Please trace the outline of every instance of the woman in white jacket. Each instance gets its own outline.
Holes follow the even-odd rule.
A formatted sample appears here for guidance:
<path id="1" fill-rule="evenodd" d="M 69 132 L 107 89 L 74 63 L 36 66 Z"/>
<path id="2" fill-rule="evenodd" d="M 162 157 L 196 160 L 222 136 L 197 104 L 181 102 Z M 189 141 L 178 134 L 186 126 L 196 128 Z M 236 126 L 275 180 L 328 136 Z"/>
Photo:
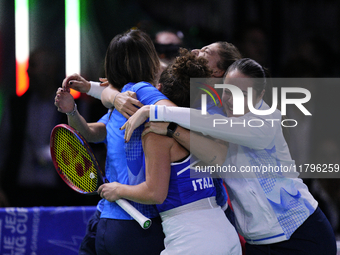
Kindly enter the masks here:
<path id="1" fill-rule="evenodd" d="M 126 131 L 125 137 L 127 141 L 134 128 L 138 126 L 149 117 L 150 121 L 175 122 L 182 127 L 229 142 L 228 154 L 223 166 L 227 173 L 223 173 L 236 217 L 236 223 L 239 233 L 247 240 L 246 249 L 246 254 L 336 254 L 336 245 L 334 233 L 327 219 L 306 186 L 294 170 L 294 164 L 282 132 L 281 121 L 281 112 L 276 109 L 265 115 L 257 115 L 253 113 L 257 110 L 269 111 L 270 107 L 262 100 L 266 90 L 266 76 L 264 68 L 252 59 L 242 59 L 235 62 L 228 70 L 224 83 L 232 84 L 240 89 L 244 97 L 244 115 L 239 115 L 235 118 L 233 111 L 236 106 L 236 101 L 229 89 L 224 89 L 222 102 L 224 110 L 228 117 L 220 115 L 202 115 L 201 111 L 188 108 L 151 106 L 144 106 L 137 113 L 133 115 L 123 127 Z M 185 131 L 178 127 L 174 134 L 188 142 L 188 135 L 184 135 Z M 253 107 L 251 112 L 248 107 L 247 98 L 252 97 Z M 148 124 L 144 133 L 157 130 Z M 250 93 L 250 86 L 254 92 Z M 251 171 L 252 168 L 259 171 Z M 201 146 L 203 151 L 205 146 Z"/>

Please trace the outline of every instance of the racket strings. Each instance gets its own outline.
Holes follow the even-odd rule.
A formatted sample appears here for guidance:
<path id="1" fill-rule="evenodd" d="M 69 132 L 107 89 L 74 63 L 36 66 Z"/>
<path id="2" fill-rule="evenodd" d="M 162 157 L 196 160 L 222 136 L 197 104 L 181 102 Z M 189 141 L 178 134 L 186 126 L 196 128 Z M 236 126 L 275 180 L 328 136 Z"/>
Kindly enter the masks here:
<path id="1" fill-rule="evenodd" d="M 86 149 L 79 139 L 72 133 L 69 130 L 61 128 L 62 129 L 57 130 L 54 140 L 55 155 L 56 161 L 59 170 L 63 179 L 69 183 L 72 187 L 78 191 L 86 193 L 94 192 L 97 189 L 98 177 L 93 161 L 91 157 Z"/>

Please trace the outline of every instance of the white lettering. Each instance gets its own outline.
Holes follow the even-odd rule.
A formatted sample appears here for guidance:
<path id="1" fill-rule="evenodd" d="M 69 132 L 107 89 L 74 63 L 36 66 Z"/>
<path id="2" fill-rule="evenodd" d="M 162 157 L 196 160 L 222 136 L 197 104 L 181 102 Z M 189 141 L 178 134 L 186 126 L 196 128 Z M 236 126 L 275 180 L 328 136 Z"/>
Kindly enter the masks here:
<path id="1" fill-rule="evenodd" d="M 281 125 L 284 127 L 296 127 L 298 123 L 296 120 L 292 119 L 284 119 L 286 120 L 282 120 Z M 295 125 L 293 126 L 284 125 L 285 121 L 286 123 L 287 121 L 291 121 L 295 123 Z"/>
<path id="2" fill-rule="evenodd" d="M 303 88 L 285 87 L 281 87 L 281 103 L 282 115 L 286 116 L 286 104 L 293 104 L 297 106 L 301 110 L 304 115 L 313 115 L 301 104 L 307 103 L 311 98 L 311 94 L 309 90 Z M 233 115 L 244 115 L 244 96 L 242 90 L 238 87 L 234 85 L 228 84 L 215 84 L 215 88 L 229 89 L 232 94 L 233 100 Z M 253 105 L 253 100 L 252 96 L 253 88 L 251 87 L 247 89 L 248 97 L 247 103 L 249 110 L 253 113 L 257 115 L 268 115 L 273 113 L 277 107 L 278 103 L 278 96 L 277 89 L 275 86 L 272 90 L 272 99 L 273 103 L 270 109 L 264 110 L 255 109 Z M 291 99 L 287 99 L 287 93 L 301 93 L 305 95 L 305 98 Z M 202 105 L 202 114 L 206 116 L 206 109 L 207 105 L 206 94 L 204 98 L 203 95 L 201 101 Z M 226 124 L 224 123 L 218 123 L 221 124 Z"/>
<path id="3" fill-rule="evenodd" d="M 214 119 L 213 124 L 214 122 L 213 127 L 214 127 L 218 124 L 227 124 L 228 122 L 228 120 L 226 119 Z"/>
<path id="4" fill-rule="evenodd" d="M 199 184 L 200 189 L 203 189 L 202 184 L 202 179 L 197 179 L 196 182 L 197 183 Z"/>
<path id="5" fill-rule="evenodd" d="M 258 119 L 252 119 L 248 121 L 248 125 L 251 127 L 261 127 L 265 124 L 264 123 L 262 120 Z M 251 123 L 253 121 L 257 121 L 261 122 L 261 125 L 259 126 L 250 125 L 250 121 Z"/>
<path id="6" fill-rule="evenodd" d="M 196 190 L 197 192 L 197 187 L 195 181 L 196 180 L 192 180 L 192 184 L 195 192 Z"/>
<path id="7" fill-rule="evenodd" d="M 302 88 L 282 88 L 281 91 L 281 98 L 282 96 L 281 103 L 282 115 L 286 115 L 286 105 L 289 104 L 294 104 L 306 115 L 313 115 L 301 104 L 308 102 L 311 98 L 311 94 L 309 90 Z M 305 94 L 306 97 L 305 98 L 297 99 L 287 99 L 287 93 L 300 93 Z"/>
<path id="8" fill-rule="evenodd" d="M 233 124 L 236 124 L 234 125 L 239 124 L 243 125 L 244 128 L 245 126 L 245 118 L 242 123 L 238 122 L 236 122 L 234 123 L 232 118 L 231 120 L 231 124 L 230 122 L 231 126 L 230 124 L 231 128 Z"/>
<path id="9" fill-rule="evenodd" d="M 253 97 L 252 88 L 250 87 L 248 87 L 248 99 L 247 101 L 249 110 L 253 113 L 257 115 L 267 115 L 271 114 L 276 110 L 278 102 L 277 97 L 277 88 L 273 88 L 272 90 L 273 94 L 272 93 L 273 102 L 271 108 L 266 110 L 259 110 L 254 108 L 253 103 Z"/>
<path id="10" fill-rule="evenodd" d="M 204 186 L 203 188 L 205 189 L 208 188 L 208 184 L 206 178 L 203 178 L 203 182 Z"/>
<path id="11" fill-rule="evenodd" d="M 274 121 L 281 121 L 278 119 L 264 119 L 267 121 L 272 121 L 272 127 L 274 127 Z"/>
<path id="12" fill-rule="evenodd" d="M 228 89 L 231 91 L 233 98 L 233 114 L 236 115 L 243 115 L 244 113 L 244 95 L 241 89 L 238 87 L 234 85 L 228 84 L 215 84 L 215 88 L 219 88 Z"/>
<path id="13" fill-rule="evenodd" d="M 207 96 L 206 94 L 202 94 L 201 97 L 201 106 L 202 104 L 201 113 L 203 115 L 207 115 Z"/>

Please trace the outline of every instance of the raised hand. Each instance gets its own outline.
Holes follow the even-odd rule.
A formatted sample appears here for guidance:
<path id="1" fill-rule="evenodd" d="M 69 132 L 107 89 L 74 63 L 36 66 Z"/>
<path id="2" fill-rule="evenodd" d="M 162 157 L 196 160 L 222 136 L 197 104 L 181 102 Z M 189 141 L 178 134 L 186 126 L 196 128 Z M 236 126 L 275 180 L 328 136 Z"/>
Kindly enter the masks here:
<path id="1" fill-rule="evenodd" d="M 63 88 L 58 88 L 55 98 L 55 105 L 58 109 L 59 112 L 65 113 L 72 112 L 74 108 L 74 104 L 75 104 L 73 96 Z"/>
<path id="2" fill-rule="evenodd" d="M 70 75 L 65 78 L 62 83 L 62 88 L 64 88 L 66 92 L 69 92 L 71 88 L 82 93 L 86 93 L 90 90 L 91 86 L 91 83 L 78 74 L 75 73 L 75 74 Z"/>

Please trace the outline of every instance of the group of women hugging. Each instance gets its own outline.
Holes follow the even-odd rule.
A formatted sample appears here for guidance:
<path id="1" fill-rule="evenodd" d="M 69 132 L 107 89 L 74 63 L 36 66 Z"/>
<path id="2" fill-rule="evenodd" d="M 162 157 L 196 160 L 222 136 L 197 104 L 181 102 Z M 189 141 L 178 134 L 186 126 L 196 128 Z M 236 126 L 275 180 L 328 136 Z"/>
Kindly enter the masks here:
<path id="1" fill-rule="evenodd" d="M 221 78 L 221 83 L 232 84 L 241 90 L 245 99 L 252 96 L 255 109 L 264 110 L 271 108 L 264 99 L 269 90 L 266 70 L 254 60 L 242 58 L 236 47 L 226 42 L 217 42 L 197 50 L 181 49 L 177 58 L 164 69 L 161 65 L 152 41 L 148 35 L 137 28 L 114 37 L 107 50 L 105 61 L 106 80 L 102 84 L 88 81 L 77 74 L 66 77 L 56 94 L 55 104 L 61 112 L 68 113 L 68 124 L 78 130 L 89 142 L 106 144 L 107 152 L 105 170 L 110 183 L 103 184 L 98 190 L 101 199 L 97 206 L 97 211 L 90 220 L 79 254 L 231 254 L 336 254 L 336 241 L 331 226 L 306 186 L 299 177 L 277 173 L 270 176 L 252 175 L 237 172 L 222 176 L 193 176 L 190 170 L 201 164 L 214 165 L 250 166 L 264 164 L 286 165 L 294 163 L 284 138 L 281 125 L 269 123 L 259 128 L 233 128 L 227 125 L 212 126 L 213 119 L 248 121 L 252 119 L 281 119 L 280 111 L 276 110 L 269 116 L 255 116 L 245 104 L 245 115 L 233 115 L 233 94 L 227 89 L 223 89 L 221 105 L 207 101 L 207 114 L 202 116 L 200 107 L 193 107 L 191 94 L 195 89 L 198 96 L 202 90 L 190 85 L 190 78 Z M 87 123 L 77 110 L 72 96 L 69 92 L 70 88 L 83 92 L 102 100 L 104 106 L 110 109 L 97 123 Z M 152 219 L 151 227 L 145 230 L 114 202 L 121 198 L 126 199 L 143 214 Z M 248 87 L 253 87 L 253 94 L 248 94 Z M 245 240 L 245 245 L 241 245 L 240 240 Z M 228 206 L 228 195 L 232 208 Z M 210 185 L 200 185 L 204 181 Z"/>

